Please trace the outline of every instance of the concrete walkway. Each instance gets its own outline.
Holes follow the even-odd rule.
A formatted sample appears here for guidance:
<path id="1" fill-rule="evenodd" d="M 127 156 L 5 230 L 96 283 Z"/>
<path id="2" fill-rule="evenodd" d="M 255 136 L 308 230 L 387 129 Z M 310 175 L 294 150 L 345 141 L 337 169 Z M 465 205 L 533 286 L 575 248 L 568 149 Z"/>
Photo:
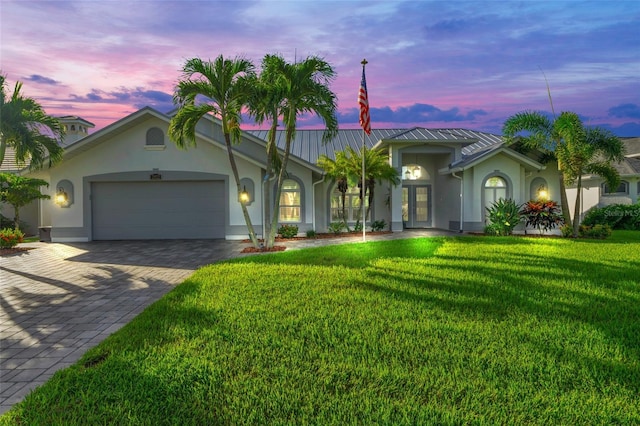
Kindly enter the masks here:
<path id="1" fill-rule="evenodd" d="M 32 243 L 20 245 L 31 249 L 17 254 L 0 257 L 0 414 L 9 410 L 12 405 L 22 400 L 31 390 L 47 381 L 56 371 L 73 364 L 89 349 L 123 326 L 201 266 L 238 256 L 248 244 L 237 241 L 213 240 L 186 240 L 182 241 L 126 241 L 78 243 Z M 290 250 L 332 244 L 362 242 L 361 236 L 344 238 L 290 241 L 283 244 Z M 460 235 L 443 231 L 422 230 L 368 236 L 366 241 L 443 235 Z"/>

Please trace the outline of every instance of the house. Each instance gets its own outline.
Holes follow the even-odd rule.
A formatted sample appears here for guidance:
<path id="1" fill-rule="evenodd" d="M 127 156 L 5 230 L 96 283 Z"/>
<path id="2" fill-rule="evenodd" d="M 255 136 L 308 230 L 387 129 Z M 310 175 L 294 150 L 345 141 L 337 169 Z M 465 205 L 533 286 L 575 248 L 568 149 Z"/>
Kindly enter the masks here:
<path id="1" fill-rule="evenodd" d="M 74 116 L 60 118 L 68 130 L 68 141 L 62 162 L 51 168 L 22 173 L 48 181 L 50 200 L 42 200 L 23 216 L 32 218 L 32 226 L 47 230 L 53 242 L 136 239 L 246 239 L 247 232 L 235 183 L 230 168 L 219 121 L 211 116 L 203 118 L 197 128 L 197 146 L 182 151 L 166 136 L 171 116 L 145 107 L 92 134 L 87 133 L 92 124 Z M 522 203 L 545 191 L 551 199 L 559 200 L 558 175 L 554 166 L 542 164 L 532 155 L 524 155 L 505 145 L 500 136 L 471 130 L 411 128 L 407 129 L 375 129 L 364 140 L 365 145 L 388 151 L 390 164 L 398 170 L 403 182 L 396 187 L 377 185 L 375 202 L 367 222 L 384 219 L 394 233 L 409 228 L 435 228 L 459 231 L 481 231 L 485 225 L 485 208 L 501 197 Z M 340 130 L 333 142 L 321 143 L 322 130 L 297 130 L 279 212 L 280 222 L 296 224 L 302 234 L 308 230 L 326 232 L 330 223 L 338 220 L 338 193 L 333 182 L 326 178 L 316 162 L 321 153 L 330 157 L 347 146 L 359 150 L 363 143 L 363 132 L 359 130 Z M 247 205 L 256 232 L 262 235 L 264 219 L 263 189 L 275 183 L 265 175 L 265 131 L 243 131 L 241 142 L 234 146 L 243 191 L 249 194 Z M 358 193 L 356 187 L 347 194 L 348 219 L 355 223 L 358 204 Z M 284 145 L 284 133 L 277 134 L 279 147 Z"/>
<path id="2" fill-rule="evenodd" d="M 594 175 L 584 175 L 582 183 L 583 187 L 582 191 L 581 210 L 583 216 L 588 211 L 594 207 L 602 207 L 613 204 L 634 204 L 640 202 L 640 137 L 628 137 L 626 138 L 620 138 L 625 147 L 625 159 L 621 162 L 614 165 L 620 176 L 621 180 L 618 188 L 609 188 L 601 177 Z M 567 191 L 569 205 L 574 206 L 576 195 L 576 188 L 568 188 Z"/>

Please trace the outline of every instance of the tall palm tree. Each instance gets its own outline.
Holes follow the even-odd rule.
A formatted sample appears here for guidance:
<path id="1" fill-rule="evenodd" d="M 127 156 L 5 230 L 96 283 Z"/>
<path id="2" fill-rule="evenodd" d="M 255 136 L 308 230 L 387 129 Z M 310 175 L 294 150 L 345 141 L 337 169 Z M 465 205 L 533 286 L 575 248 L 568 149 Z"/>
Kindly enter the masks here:
<path id="1" fill-rule="evenodd" d="M 23 96 L 21 92 L 22 83 L 17 82 L 11 97 L 6 92 L 6 77 L 0 74 L 0 167 L 4 161 L 7 146 L 14 150 L 16 162 L 20 165 L 30 162 L 30 167 L 34 169 L 41 168 L 48 157 L 50 166 L 62 159 L 63 148 L 59 144 L 65 135 L 64 128 L 58 119 L 46 114 L 41 105 L 32 98 Z"/>
<path id="2" fill-rule="evenodd" d="M 298 115 L 308 113 L 314 113 L 322 119 L 325 125 L 325 131 L 323 137 L 324 143 L 329 141 L 337 134 L 338 124 L 336 114 L 336 95 L 330 90 L 329 85 L 335 76 L 335 72 L 329 63 L 316 56 L 311 56 L 300 62 L 289 64 L 276 54 L 271 56 L 263 69 L 268 86 L 279 93 L 271 99 L 275 105 L 275 110 L 282 120 L 285 130 L 285 146 L 279 164 L 276 180 L 275 193 L 273 199 L 269 232 L 266 241 L 266 248 L 272 247 L 275 239 L 279 215 L 280 198 L 284 181 L 286 177 L 286 170 L 290 155 L 292 143 L 295 137 Z M 275 117 L 266 117 L 272 121 L 272 130 Z"/>
<path id="3" fill-rule="evenodd" d="M 554 123 L 555 130 L 564 142 L 556 147 L 556 156 L 564 165 L 564 178 L 566 186 L 576 184 L 576 199 L 574 209 L 573 232 L 574 237 L 578 236 L 581 200 L 582 178 L 583 174 L 592 174 L 602 177 L 611 188 L 619 186 L 620 176 L 611 163 L 622 161 L 624 157 L 624 146 L 620 139 L 607 130 L 599 128 L 585 128 L 578 115 L 572 112 L 563 112 Z"/>
<path id="4" fill-rule="evenodd" d="M 169 127 L 169 135 L 179 148 L 185 149 L 189 146 L 196 144 L 196 127 L 200 120 L 207 114 L 212 114 L 220 119 L 229 161 L 237 188 L 238 197 L 242 191 L 240 179 L 232 145 L 240 142 L 240 115 L 243 107 L 247 104 L 249 96 L 249 87 L 248 82 L 255 74 L 255 67 L 250 61 L 242 58 L 226 59 L 221 54 L 213 61 L 204 61 L 198 57 L 187 60 L 182 70 L 182 78 L 178 83 L 174 92 L 173 101 L 178 107 L 178 111 L 171 120 Z M 243 214 L 250 238 L 255 248 L 259 245 L 245 202 L 240 202 Z"/>
<path id="5" fill-rule="evenodd" d="M 525 147 L 538 149 L 557 161 L 560 178 L 561 198 L 562 211 L 565 223 L 572 225 L 574 237 L 578 235 L 580 220 L 580 211 L 582 180 L 582 175 L 590 173 L 603 177 L 611 187 L 618 186 L 619 175 L 611 163 L 615 161 L 621 161 L 624 157 L 624 146 L 618 138 L 606 130 L 598 128 L 585 128 L 578 115 L 572 112 L 562 112 L 553 122 L 541 113 L 528 111 L 519 113 L 507 119 L 503 127 L 503 134 L 508 141 L 515 141 L 516 135 Z M 573 222 L 570 216 L 566 193 L 566 187 L 577 183 L 577 195 L 574 210 Z"/>
<path id="6" fill-rule="evenodd" d="M 387 153 L 381 149 L 369 149 L 364 146 L 365 180 L 365 187 L 363 192 L 362 185 L 362 151 L 357 151 L 351 147 L 347 147 L 346 152 L 348 172 L 350 176 L 357 179 L 358 185 L 360 189 L 360 208 L 362 209 L 364 205 L 364 199 L 366 196 L 368 204 L 365 217 L 368 217 L 374 200 L 376 182 L 388 182 L 396 187 L 401 181 L 397 170 L 389 164 Z M 359 214 L 357 221 L 358 225 L 363 214 Z"/>
<path id="7" fill-rule="evenodd" d="M 525 149 L 535 149 L 541 151 L 548 161 L 556 161 L 559 173 L 560 203 L 565 224 L 571 224 L 571 219 L 566 192 L 564 173 L 564 164 L 556 157 L 556 147 L 562 143 L 561 137 L 554 129 L 554 124 L 555 120 L 551 120 L 545 115 L 536 111 L 525 111 L 516 114 L 508 118 L 503 125 L 502 133 L 508 143 L 512 143 L 516 141 L 520 141 Z"/>
<path id="8" fill-rule="evenodd" d="M 337 151 L 335 154 L 335 160 L 323 154 L 319 158 L 317 162 L 332 182 L 337 184 L 337 189 L 341 194 L 340 198 L 341 218 L 348 232 L 349 229 L 346 212 L 346 207 L 345 203 L 346 199 L 346 194 L 349 188 L 349 177 L 347 163 L 347 157 L 345 151 Z"/>

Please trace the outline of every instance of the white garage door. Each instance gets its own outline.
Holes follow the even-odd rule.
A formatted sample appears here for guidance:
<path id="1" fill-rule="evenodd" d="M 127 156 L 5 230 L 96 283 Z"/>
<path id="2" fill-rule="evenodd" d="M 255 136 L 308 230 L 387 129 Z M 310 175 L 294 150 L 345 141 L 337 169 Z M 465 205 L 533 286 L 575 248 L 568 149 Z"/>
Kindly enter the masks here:
<path id="1" fill-rule="evenodd" d="M 224 181 L 186 181 L 166 182 L 150 181 L 148 182 L 93 182 L 91 195 L 93 240 L 174 239 L 212 239 L 225 237 Z"/>

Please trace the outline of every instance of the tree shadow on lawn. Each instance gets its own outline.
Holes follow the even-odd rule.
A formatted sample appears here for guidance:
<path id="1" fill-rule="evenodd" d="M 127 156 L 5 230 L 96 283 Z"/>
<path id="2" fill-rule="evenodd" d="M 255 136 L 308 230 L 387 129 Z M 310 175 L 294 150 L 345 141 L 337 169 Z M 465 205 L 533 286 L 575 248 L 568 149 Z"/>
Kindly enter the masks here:
<path id="1" fill-rule="evenodd" d="M 572 322 L 585 324 L 605 334 L 611 346 L 621 348 L 625 359 L 640 360 L 638 341 L 640 334 L 640 282 L 638 278 L 640 262 L 628 261 L 613 263 L 562 258 L 560 254 L 552 257 L 523 253 L 505 253 L 498 264 L 490 254 L 474 253 L 474 262 L 460 262 L 460 257 L 440 254 L 426 261 L 425 268 L 413 274 L 401 269 L 395 271 L 388 265 L 374 268 L 371 282 L 357 282 L 358 287 L 384 293 L 411 303 L 420 303 L 427 312 L 434 310 L 454 311 L 458 317 L 476 321 L 502 322 L 515 316 L 545 325 L 560 322 Z M 525 339 L 529 339 L 531 347 L 544 351 L 560 358 L 582 360 L 583 365 L 598 365 L 598 371 L 615 372 L 615 377 L 608 375 L 607 380 L 619 381 L 628 388 L 640 393 L 640 366 L 621 363 L 606 355 L 599 359 L 568 349 L 564 342 L 551 341 L 529 332 Z M 384 286 L 380 282 L 399 282 L 403 284 Z M 516 271 L 507 273 L 514 265 L 519 265 Z M 544 270 L 561 272 L 540 272 Z"/>

